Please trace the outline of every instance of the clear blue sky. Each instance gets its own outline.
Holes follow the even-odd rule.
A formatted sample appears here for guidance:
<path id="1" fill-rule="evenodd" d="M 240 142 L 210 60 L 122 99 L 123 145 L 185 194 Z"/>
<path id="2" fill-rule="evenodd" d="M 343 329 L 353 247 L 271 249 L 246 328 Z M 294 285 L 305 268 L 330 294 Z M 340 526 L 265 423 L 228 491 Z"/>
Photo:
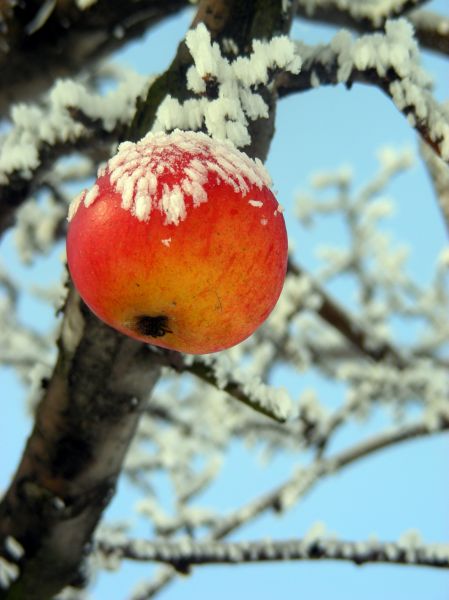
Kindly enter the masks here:
<path id="1" fill-rule="evenodd" d="M 276 538 L 300 536 L 316 521 L 324 521 L 328 529 L 347 539 L 365 539 L 374 532 L 382 539 L 395 539 L 407 529 L 418 528 L 427 542 L 449 540 L 448 440 L 441 437 L 405 444 L 367 459 L 322 483 L 286 519 L 268 515 L 239 532 L 238 539 L 271 537 Z M 291 209 L 295 191 L 308 188 L 308 177 L 314 171 L 351 164 L 360 184 L 377 171 L 376 150 L 386 144 L 417 149 L 416 136 L 391 102 L 377 89 L 355 85 L 351 92 L 341 87 L 322 89 L 293 97 L 279 103 L 275 137 L 267 164 L 278 192 L 278 199 L 286 207 L 290 234 L 296 241 L 297 252 L 303 264 L 313 271 L 317 261 L 312 251 L 315 245 L 332 237 L 333 232 L 325 228 L 313 232 L 305 231 L 294 224 Z M 319 562 L 245 567 L 219 567 L 196 569 L 193 575 L 167 589 L 160 597 L 165 600 L 246 598 L 248 594 L 260 600 L 304 598 L 308 600 L 423 600 L 449 600 L 449 573 L 436 570 L 378 566 L 355 567 L 351 565 Z M 389 225 L 399 239 L 413 248 L 409 264 L 423 282 L 429 278 L 436 255 L 446 243 L 445 232 L 424 170 L 419 163 L 412 171 L 396 180 L 390 190 L 396 201 L 397 210 Z M 11 372 L 0 369 L 1 408 L 0 435 L 1 442 L 0 487 L 5 487 L 21 452 L 30 423 L 25 417 L 22 400 L 26 392 L 20 388 Z M 256 490 L 270 487 L 276 482 L 266 479 L 263 469 L 244 449 L 235 446 L 220 482 L 206 495 L 210 505 L 229 510 L 254 496 Z M 158 72 L 168 65 L 190 21 L 190 12 L 169 21 L 142 41 L 133 44 L 116 57 L 144 74 Z M 30 283 L 57 280 L 61 270 L 58 257 L 40 260 L 32 271 L 17 264 L 9 234 L 1 246 L 2 261 L 13 266 L 16 276 Z M 137 573 L 142 577 L 152 572 L 152 565 L 136 566 L 130 565 L 119 574 L 100 576 L 94 594 L 95 599 L 118 600 L 124 598 Z M 437 77 L 440 98 L 449 98 L 448 64 L 426 53 L 426 67 Z M 25 298 L 22 307 L 23 316 L 41 327 L 48 326 L 52 315 L 41 304 Z M 125 518 L 130 516 L 130 503 L 138 497 L 123 483 L 108 513 Z M 331 30 L 310 25 L 295 25 L 292 36 L 310 43 L 330 39 Z M 276 459 L 276 480 L 282 481 L 292 469 L 292 459 Z M 430 3 L 432 7 L 448 14 L 449 10 L 444 1 Z M 305 374 L 300 387 L 308 387 L 314 380 Z M 293 382 L 282 380 L 283 385 L 294 385 L 295 396 L 299 391 L 297 379 Z M 337 393 L 329 386 L 320 388 L 326 395 Z"/>

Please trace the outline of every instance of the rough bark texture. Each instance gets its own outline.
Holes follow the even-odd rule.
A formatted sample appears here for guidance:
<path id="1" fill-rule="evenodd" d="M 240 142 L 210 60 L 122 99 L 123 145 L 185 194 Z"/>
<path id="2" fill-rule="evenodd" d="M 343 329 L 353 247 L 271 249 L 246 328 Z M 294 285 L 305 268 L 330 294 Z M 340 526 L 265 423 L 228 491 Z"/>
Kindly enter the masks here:
<path id="1" fill-rule="evenodd" d="M 250 53 L 253 39 L 266 39 L 288 32 L 292 21 L 292 8 L 284 11 L 280 0 L 233 0 L 226 4 L 221 0 L 206 0 L 200 2 L 197 14 L 192 24 L 194 28 L 202 19 L 210 31 L 212 40 L 220 44 L 225 39 L 233 39 L 242 55 Z M 185 86 L 185 76 L 192 59 L 184 41 L 179 46 L 176 56 L 168 70 L 157 79 L 150 88 L 146 100 L 141 102 L 127 137 L 131 139 L 139 139 L 151 128 L 156 116 L 158 106 L 168 94 L 182 102 L 192 96 Z M 269 107 L 269 118 L 256 120 L 249 126 L 252 143 L 243 149 L 251 158 L 259 157 L 263 162 L 267 156 L 271 140 L 274 134 L 274 125 L 276 101 L 277 97 L 272 87 L 259 90 Z M 213 98 L 215 91 L 213 84 L 206 92 Z"/>
<path id="2" fill-rule="evenodd" d="M 69 296 L 59 342 L 59 358 L 50 381 L 43 384 L 45 389 L 36 413 L 35 424 L 14 479 L 0 506 L 0 538 L 3 542 L 10 535 L 23 546 L 25 553 L 20 564 L 21 576 L 7 592 L 0 592 L 0 597 L 32 600 L 50 597 L 76 577 L 91 534 L 113 494 L 122 463 L 147 398 L 158 376 L 158 365 L 147 365 L 143 370 L 138 358 L 144 346 L 119 334 L 96 319 L 73 290 Z"/>

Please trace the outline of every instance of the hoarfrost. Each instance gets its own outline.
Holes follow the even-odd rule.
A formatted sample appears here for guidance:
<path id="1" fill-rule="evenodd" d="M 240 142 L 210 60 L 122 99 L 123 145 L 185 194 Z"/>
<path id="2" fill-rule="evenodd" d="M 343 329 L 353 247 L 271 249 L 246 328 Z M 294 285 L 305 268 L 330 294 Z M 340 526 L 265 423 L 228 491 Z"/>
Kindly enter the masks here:
<path id="1" fill-rule="evenodd" d="M 321 521 L 318 521 L 311 525 L 311 526 L 304 536 L 303 539 L 303 543 L 306 547 L 312 545 L 318 541 L 326 536 L 327 530 L 325 523 Z"/>
<path id="2" fill-rule="evenodd" d="M 123 75 L 123 79 L 116 88 L 104 96 L 89 90 L 82 84 L 72 80 L 59 80 L 55 85 L 50 94 L 50 100 L 53 107 L 62 111 L 67 107 L 75 108 L 93 120 L 100 119 L 106 131 L 112 131 L 117 123 L 128 123 L 134 114 L 136 98 L 145 92 L 149 84 L 148 78 L 134 72 L 126 71 Z"/>
<path id="3" fill-rule="evenodd" d="M 56 232 L 65 217 L 66 212 L 66 208 L 49 196 L 45 201 L 39 202 L 32 198 L 23 204 L 17 212 L 17 223 L 14 232 L 15 243 L 21 259 L 25 263 L 30 264 L 37 253 L 45 254 L 50 251 L 53 245 Z"/>
<path id="4" fill-rule="evenodd" d="M 70 80 L 58 80 L 42 105 L 20 104 L 13 106 L 11 113 L 12 127 L 2 141 L 0 156 L 0 184 L 7 184 L 10 175 L 16 172 L 26 179 L 30 179 L 41 162 L 40 152 L 44 145 L 53 146 L 58 143 L 73 142 L 86 134 L 86 127 L 70 115 L 69 109 L 80 112 L 86 117 L 95 120 L 100 120 L 107 131 L 112 131 L 118 123 L 128 123 L 134 113 L 136 97 L 144 93 L 149 84 L 148 79 L 134 73 L 127 73 L 122 76 L 122 81 L 115 90 L 104 96 L 90 91 L 81 83 Z"/>
<path id="5" fill-rule="evenodd" d="M 4 558 L 0 556 L 0 589 L 6 589 L 16 580 L 19 575 L 19 570 L 18 566 L 5 560 Z"/>
<path id="6" fill-rule="evenodd" d="M 122 207 L 130 211 L 139 221 L 148 221 L 153 210 L 157 209 L 164 214 L 166 224 L 178 224 L 187 217 L 186 196 L 190 197 L 195 207 L 207 201 L 207 187 L 212 181 L 230 186 L 235 192 L 245 196 L 252 186 L 262 189 L 271 185 L 271 181 L 267 172 L 260 161 L 254 161 L 238 150 L 228 141 L 213 140 L 202 132 L 182 131 L 176 130 L 170 134 L 160 133 L 150 133 L 137 143 L 125 142 L 120 145 L 117 153 L 107 164 L 105 173 L 115 191 L 122 196 Z M 99 194 L 99 187 L 96 183 L 89 191 L 83 192 L 75 198 L 69 210 L 69 221 L 73 217 L 82 202 L 87 207 L 95 201 Z M 175 171 L 180 174 L 174 182 L 172 175 Z"/>
<path id="7" fill-rule="evenodd" d="M 76 3 L 78 7 L 82 10 L 85 10 L 96 4 L 97 0 L 76 0 Z"/>
<path id="8" fill-rule="evenodd" d="M 203 97 L 188 100 L 182 103 L 169 95 L 159 107 L 153 131 L 168 130 L 176 128 L 198 130 L 204 125 L 212 138 L 231 140 L 237 147 L 243 147 L 249 144 L 251 140 L 247 130 L 249 121 L 268 117 L 268 107 L 257 89 L 258 85 L 268 85 L 270 72 L 276 69 L 285 70 L 295 73 L 299 72 L 301 62 L 293 44 L 287 36 L 279 36 L 265 43 L 255 39 L 250 57 L 239 57 L 230 62 L 222 55 L 218 44 L 211 42 L 210 34 L 202 22 L 196 28 L 187 33 L 186 42 L 195 63 L 187 72 L 187 84 L 189 89 L 196 94 L 204 94 L 208 80 L 218 87 L 217 98 L 210 101 Z"/>
<path id="9" fill-rule="evenodd" d="M 6 589 L 16 580 L 19 575 L 19 566 L 5 559 L 4 557 L 0 556 L 0 589 Z M 20 543 L 11 536 L 7 536 L 5 540 L 5 548 L 11 558 L 18 561 L 23 556 L 24 552 L 23 548 Z"/>

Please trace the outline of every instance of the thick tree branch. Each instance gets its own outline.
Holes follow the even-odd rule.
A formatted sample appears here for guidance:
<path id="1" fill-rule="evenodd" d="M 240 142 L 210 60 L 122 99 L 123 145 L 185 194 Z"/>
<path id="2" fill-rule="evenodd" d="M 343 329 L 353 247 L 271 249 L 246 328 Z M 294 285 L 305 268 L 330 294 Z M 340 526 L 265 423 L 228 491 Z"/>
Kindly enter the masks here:
<path id="1" fill-rule="evenodd" d="M 14 479 L 0 504 L 0 552 L 10 562 L 15 560 L 8 553 L 6 539 L 13 538 L 22 546 L 24 553 L 16 562 L 21 573 L 9 590 L 0 591 L 0 599 L 21 598 L 41 600 L 52 595 L 75 578 L 92 532 L 113 494 L 125 455 L 148 396 L 158 376 L 159 368 L 146 363 L 142 371 L 141 355 L 142 345 L 122 336 L 96 319 L 81 302 L 74 291 L 69 294 L 59 341 L 59 357 L 50 381 L 46 385 L 36 413 L 35 424 Z"/>
<path id="2" fill-rule="evenodd" d="M 43 2 L 32 0 L 25 3 L 1 3 L 0 16 L 3 23 L 0 39 L 0 116 L 6 114 L 11 104 L 36 98 L 53 84 L 57 78 L 72 77 L 95 61 L 103 57 L 144 33 L 163 19 L 175 14 L 190 4 L 187 0 L 141 0 L 137 2 L 107 1 L 97 1 L 83 11 L 75 2 Z"/>

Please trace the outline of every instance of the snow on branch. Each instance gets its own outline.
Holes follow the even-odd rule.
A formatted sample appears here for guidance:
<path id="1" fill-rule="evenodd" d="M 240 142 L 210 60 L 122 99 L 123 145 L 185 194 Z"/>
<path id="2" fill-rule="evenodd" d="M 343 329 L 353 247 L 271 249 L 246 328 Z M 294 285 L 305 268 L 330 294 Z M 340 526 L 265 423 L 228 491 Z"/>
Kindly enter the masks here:
<path id="1" fill-rule="evenodd" d="M 199 541 L 186 538 L 175 541 L 158 540 L 154 541 L 140 540 L 132 540 L 119 543 L 109 542 L 107 538 L 97 538 L 94 551 L 107 558 L 112 557 L 116 560 L 125 559 L 146 562 L 160 562 L 170 565 L 181 573 L 188 573 L 190 566 L 209 564 L 236 564 L 308 560 L 339 560 L 352 562 L 358 565 L 369 563 L 399 564 L 413 566 L 423 566 L 449 569 L 449 544 L 425 544 L 413 533 L 404 534 L 397 542 L 381 542 L 376 539 L 358 542 L 337 539 L 333 537 L 317 537 L 313 534 L 302 539 L 249 541 L 245 542 Z"/>
<path id="2" fill-rule="evenodd" d="M 200 543 L 203 548 L 209 544 L 222 539 L 269 511 L 282 512 L 296 506 L 301 499 L 325 478 L 334 475 L 341 469 L 352 464 L 362 458 L 405 441 L 429 436 L 449 429 L 449 420 L 445 420 L 438 429 L 430 431 L 425 423 L 419 422 L 392 429 L 371 437 L 327 458 L 318 456 L 308 467 L 295 470 L 284 482 L 265 493 L 244 504 L 227 515 L 219 517 L 207 527 L 207 533 Z M 103 561 L 110 565 L 117 567 L 124 556 L 122 550 L 133 545 L 127 534 L 119 536 L 100 535 L 100 546 L 104 542 L 109 557 L 103 557 Z M 132 596 L 133 600 L 143 600 L 152 596 L 166 586 L 175 576 L 176 572 L 171 569 L 162 569 L 150 582 L 142 582 Z M 404 534 L 396 544 L 404 548 L 421 547 L 421 542 L 415 533 Z M 313 528 L 303 541 L 311 542 L 322 529 Z M 179 548 L 171 546 L 172 541 L 164 541 L 163 544 L 167 543 L 167 556 L 171 559 L 170 548 Z M 148 542 L 148 548 L 154 549 L 153 542 Z M 179 570 L 180 565 L 173 565 Z M 158 560 L 156 557 L 148 560 Z M 171 565 L 171 560 L 165 561 Z"/>
<path id="3" fill-rule="evenodd" d="M 317 13 L 320 14 L 345 15 L 356 22 L 361 22 L 370 23 L 373 28 L 378 28 L 384 25 L 387 20 L 399 17 L 427 2 L 429 0 L 366 0 L 362 2 L 358 0 L 298 0 L 298 13 L 311 17 Z"/>
<path id="4" fill-rule="evenodd" d="M 97 149 L 104 148 L 119 137 L 120 132 L 133 116 L 136 98 L 145 92 L 148 83 L 146 79 L 134 73 L 127 73 L 119 83 L 116 89 L 105 95 L 91 91 L 81 83 L 69 80 L 56 82 L 43 104 L 20 104 L 13 107 L 11 113 L 11 127 L 0 141 L 0 228 L 2 232 L 11 221 L 13 212 L 42 181 L 45 170 L 50 168 L 60 157 L 75 152 L 84 151 L 92 153 Z M 102 153 L 109 156 L 109 148 Z"/>
<path id="5" fill-rule="evenodd" d="M 449 56 L 449 18 L 448 16 L 428 11 L 421 10 L 412 12 L 408 17 L 415 29 L 416 38 L 423 48 L 426 48 Z"/>
<path id="6" fill-rule="evenodd" d="M 428 0 L 391 0 L 383 1 L 373 0 L 366 2 L 344 0 L 320 0 L 311 2 L 311 0 L 297 0 L 297 14 L 298 18 L 340 27 L 350 28 L 361 33 L 367 33 L 383 29 L 387 20 L 404 16 L 408 19 L 415 29 L 416 37 L 422 47 L 445 54 L 449 54 L 449 18 L 443 15 L 423 10 L 417 10 L 418 6 L 424 4 Z"/>
<path id="7" fill-rule="evenodd" d="M 421 154 L 430 176 L 446 227 L 449 233 L 449 169 L 442 159 L 436 155 L 427 145 L 423 144 L 420 147 Z"/>
<path id="8" fill-rule="evenodd" d="M 323 85 L 344 83 L 347 87 L 356 82 L 375 85 L 386 93 L 420 135 L 445 161 L 449 163 L 449 107 L 438 103 L 432 95 L 430 78 L 420 65 L 419 58 L 419 48 L 414 38 L 411 25 L 404 18 L 397 21 L 387 21 L 384 33 L 367 34 L 354 40 L 347 31 L 338 32 L 328 45 L 309 47 L 299 43 L 298 50 L 303 60 L 303 65 L 300 73 L 296 75 L 286 73 L 280 78 L 279 91 L 281 97 L 296 91 L 302 91 Z"/>
<path id="9" fill-rule="evenodd" d="M 249 122 L 262 118 L 268 118 L 269 113 L 268 106 L 259 91 L 259 86 L 266 86 L 273 78 L 274 73 L 280 71 L 299 72 L 301 63 L 293 44 L 287 36 L 277 36 L 268 41 L 253 40 L 252 51 L 247 57 L 239 56 L 230 62 L 222 53 L 218 44 L 212 43 L 210 33 L 201 22 L 194 30 L 190 30 L 186 36 L 186 44 L 192 56 L 194 63 L 187 71 L 187 88 L 197 96 L 182 102 L 168 95 L 158 109 L 153 130 L 172 130 L 176 128 L 198 130 L 204 127 L 209 135 L 218 139 L 229 139 L 238 147 L 247 146 L 251 141 L 248 131 Z"/>
<path id="10" fill-rule="evenodd" d="M 262 414 L 282 423 L 294 417 L 294 411 L 292 401 L 286 389 L 276 389 L 263 383 L 260 379 L 253 376 L 247 376 L 242 370 L 236 369 L 228 359 L 226 352 L 215 356 L 211 355 L 199 356 L 185 356 L 182 363 L 177 362 L 171 363 L 176 369 L 186 371 L 213 385 Z M 170 353 L 167 358 L 170 362 Z"/>
<path id="11" fill-rule="evenodd" d="M 135 74 L 129 74 L 116 90 L 105 96 L 89 91 L 80 83 L 69 80 L 59 80 L 52 89 L 44 106 L 19 104 L 13 107 L 11 113 L 12 127 L 2 140 L 0 159 L 0 184 L 5 185 L 14 173 L 26 179 L 30 179 L 41 163 L 40 154 L 43 148 L 68 143 L 72 149 L 76 148 L 76 143 L 87 135 L 86 128 L 70 115 L 70 110 L 78 112 L 93 121 L 99 121 L 105 134 L 110 134 L 117 126 L 128 122 L 133 115 L 136 97 L 145 92 L 145 79 Z"/>

